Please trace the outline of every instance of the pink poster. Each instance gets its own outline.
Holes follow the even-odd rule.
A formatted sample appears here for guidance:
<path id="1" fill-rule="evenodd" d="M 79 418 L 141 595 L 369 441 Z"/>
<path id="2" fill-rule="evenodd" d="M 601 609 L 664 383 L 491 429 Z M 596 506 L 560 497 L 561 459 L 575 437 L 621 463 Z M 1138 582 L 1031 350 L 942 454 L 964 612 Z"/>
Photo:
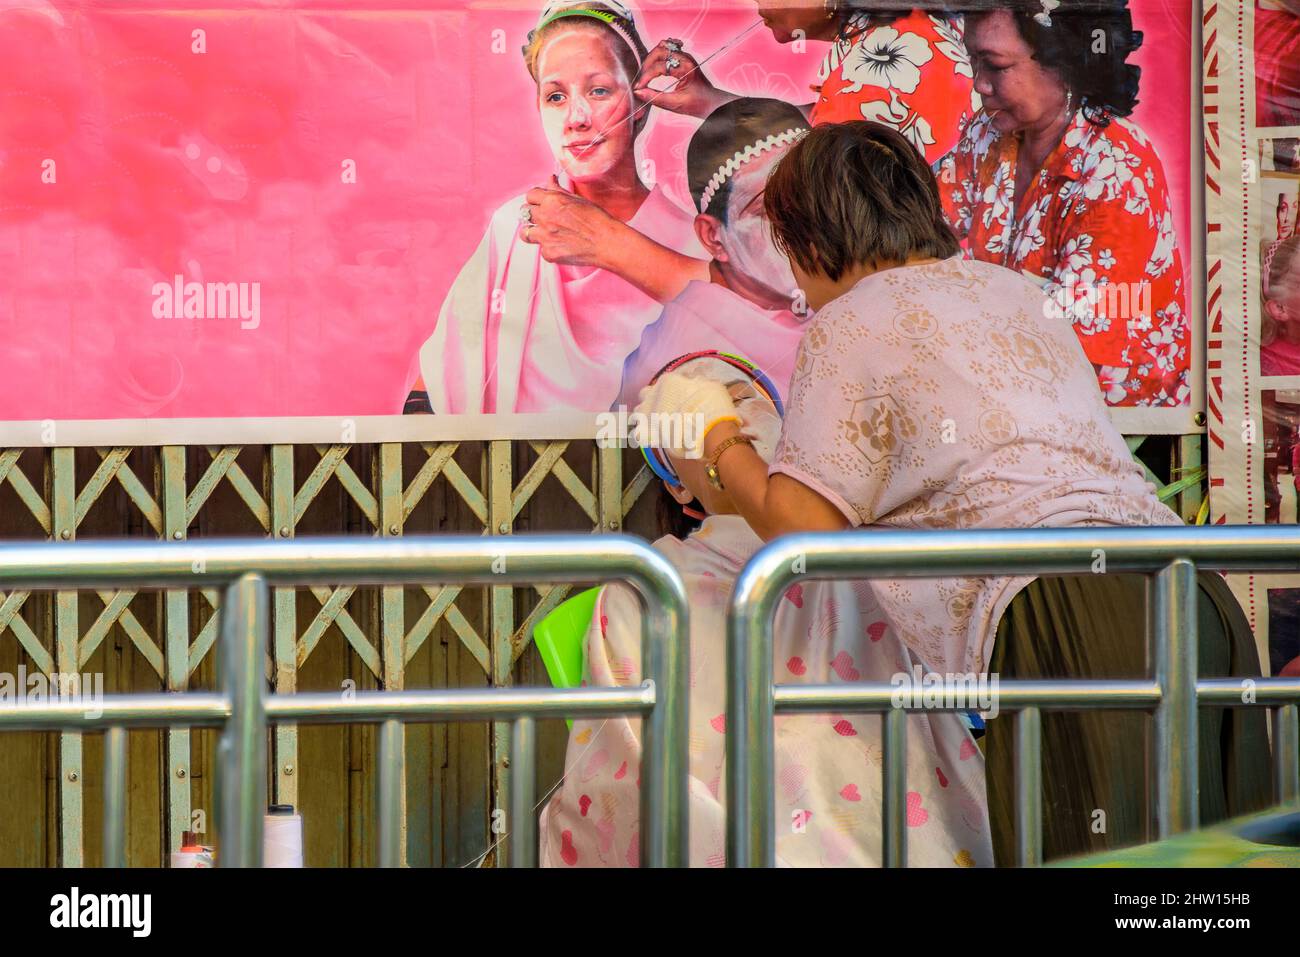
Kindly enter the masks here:
<path id="1" fill-rule="evenodd" d="M 391 416 L 354 439 L 417 435 L 442 416 L 602 411 L 629 395 L 628 360 L 673 351 L 679 340 L 652 343 L 654 325 L 676 309 L 679 324 L 715 311 L 677 302 L 691 269 L 704 299 L 716 250 L 701 239 L 699 182 L 692 184 L 690 148 L 705 118 L 671 111 L 695 71 L 713 93 L 788 104 L 813 122 L 866 118 L 898 126 L 937 164 L 979 110 L 979 96 L 953 96 L 974 82 L 960 19 L 922 11 L 876 21 L 870 13 L 843 11 L 832 30 L 794 26 L 822 4 L 708 0 L 551 4 L 538 0 L 262 0 L 135 2 L 128 0 L 0 0 L 0 416 L 6 445 L 106 441 L 91 425 L 50 439 L 52 426 L 115 419 L 114 441 L 210 441 L 214 422 L 234 441 L 271 419 L 279 442 L 326 438 L 298 422 Z M 1142 68 L 1139 104 L 1130 117 L 1162 161 L 1179 248 L 1187 334 L 1170 353 L 1163 398 L 1139 410 L 1151 430 L 1177 431 L 1198 407 L 1193 342 L 1201 327 L 1192 252 L 1190 5 L 1183 0 L 1131 0 L 1133 23 L 1146 37 L 1128 61 Z M 715 204 L 721 192 L 742 190 L 753 154 L 773 161 L 802 123 L 771 105 L 744 113 L 767 134 L 750 143 L 736 118 L 734 141 L 697 143 L 696 164 L 740 156 L 703 206 L 718 213 L 729 266 L 755 280 L 734 302 L 718 346 L 741 339 L 771 367 L 789 363 L 798 340 L 799 304 L 761 242 Z M 589 214 L 637 231 L 668 259 L 629 254 L 621 272 L 592 264 L 615 246 L 561 235 L 564 216 Z M 558 210 L 564 192 L 596 197 L 601 209 Z M 523 242 L 532 205 L 545 222 L 546 242 Z M 648 64 L 664 75 L 639 89 Z M 529 190 L 551 191 L 530 205 Z"/>

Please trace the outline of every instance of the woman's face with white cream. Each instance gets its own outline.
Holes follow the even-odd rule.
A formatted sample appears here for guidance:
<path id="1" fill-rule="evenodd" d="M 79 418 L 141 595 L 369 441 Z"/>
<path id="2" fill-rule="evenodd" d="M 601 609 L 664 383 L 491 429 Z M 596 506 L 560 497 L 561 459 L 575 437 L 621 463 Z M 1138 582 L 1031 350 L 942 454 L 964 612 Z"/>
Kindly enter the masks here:
<path id="1" fill-rule="evenodd" d="M 721 239 L 733 268 L 787 306 L 796 296 L 797 285 L 788 260 L 776 249 L 764 207 L 763 197 L 768 178 L 789 148 L 780 148 L 763 154 L 757 159 L 743 165 L 733 177 L 727 208 L 727 222 L 722 225 Z"/>
<path id="2" fill-rule="evenodd" d="M 744 165 L 730 178 L 725 221 L 709 214 L 697 216 L 696 234 L 712 257 L 728 288 L 764 309 L 773 310 L 790 309 L 798 295 L 796 282 L 788 260 L 775 246 L 763 201 L 766 184 L 771 172 L 788 151 L 788 146 L 764 153 Z"/>
<path id="3" fill-rule="evenodd" d="M 573 182 L 600 180 L 620 163 L 634 161 L 634 125 L 631 115 L 635 109 L 631 78 L 612 46 L 623 41 L 601 26 L 572 24 L 559 27 L 547 38 L 537 58 L 539 109 L 545 135 L 555 157 Z"/>

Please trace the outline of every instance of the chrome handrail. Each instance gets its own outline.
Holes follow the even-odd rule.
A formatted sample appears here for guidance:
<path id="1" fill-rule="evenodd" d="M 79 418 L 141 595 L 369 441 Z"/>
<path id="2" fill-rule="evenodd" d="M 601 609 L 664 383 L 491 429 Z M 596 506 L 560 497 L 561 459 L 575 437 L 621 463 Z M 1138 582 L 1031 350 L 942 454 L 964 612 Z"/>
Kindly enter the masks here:
<path id="1" fill-rule="evenodd" d="M 104 858 L 107 866 L 124 866 L 126 727 L 212 726 L 222 728 L 217 765 L 218 862 L 223 866 L 260 866 L 266 795 L 267 723 L 379 723 L 379 857 L 381 866 L 395 866 L 400 859 L 401 725 L 408 722 L 512 720 L 510 865 L 536 866 L 537 834 L 533 806 L 537 718 L 636 715 L 643 719 L 640 855 L 643 866 L 685 866 L 688 861 L 688 710 L 689 624 L 685 586 L 670 562 L 643 541 L 625 536 L 536 536 L 525 537 L 431 536 L 387 540 L 350 538 L 202 541 L 178 543 L 19 543 L 0 546 L 0 589 L 62 590 L 111 586 L 172 589 L 226 586 L 221 610 L 221 691 L 105 696 L 90 717 L 84 705 L 65 702 L 0 707 L 0 730 L 53 729 L 106 732 Z M 264 675 L 269 617 L 268 587 L 312 584 L 455 585 L 553 584 L 616 580 L 632 585 L 645 608 L 642 638 L 644 683 L 634 688 L 527 689 L 503 688 L 324 694 L 267 695 Z"/>
<path id="2" fill-rule="evenodd" d="M 1078 575 L 1123 572 L 1152 576 L 1148 594 L 1148 634 L 1151 644 L 1154 678 L 1134 681 L 1067 680 L 1001 681 L 989 692 L 1000 710 L 1016 710 L 1016 803 L 1017 861 L 1026 867 L 1041 863 L 1041 711 L 1088 708 L 1149 710 L 1155 719 L 1156 817 L 1161 838 L 1198 826 L 1197 707 L 1268 707 L 1274 710 L 1275 796 L 1280 804 L 1300 801 L 1300 678 L 1197 679 L 1197 568 L 1226 572 L 1300 572 L 1300 528 L 1272 526 L 1169 527 L 929 531 L 866 530 L 785 536 L 756 553 L 738 577 L 728 615 L 727 738 L 727 863 L 734 867 L 775 865 L 774 720 L 776 712 L 852 711 L 884 713 L 883 859 L 886 866 L 902 866 L 906 860 L 905 797 L 905 715 L 918 707 L 895 707 L 892 684 L 773 685 L 772 629 L 777 603 L 791 584 L 813 580 L 1011 575 Z"/>

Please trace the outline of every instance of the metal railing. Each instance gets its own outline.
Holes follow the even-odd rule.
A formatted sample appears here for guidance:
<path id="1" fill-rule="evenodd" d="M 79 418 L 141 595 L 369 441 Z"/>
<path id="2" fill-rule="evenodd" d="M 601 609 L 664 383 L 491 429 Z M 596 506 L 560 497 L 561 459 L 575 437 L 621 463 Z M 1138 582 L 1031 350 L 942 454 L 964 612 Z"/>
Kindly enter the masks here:
<path id="1" fill-rule="evenodd" d="M 404 722 L 513 721 L 509 821 L 509 865 L 535 867 L 537 855 L 535 722 L 537 718 L 635 716 L 643 717 L 640 855 L 643 866 L 685 866 L 688 860 L 687 781 L 689 632 L 686 596 L 680 576 L 662 555 L 634 537 L 585 535 L 512 537 L 453 536 L 375 540 L 355 538 L 168 543 L 24 544 L 0 546 L 0 589 L 72 589 L 117 586 L 183 589 L 221 585 L 221 691 L 105 696 L 92 717 L 84 703 L 65 701 L 0 708 L 0 730 L 104 731 L 104 853 L 106 866 L 125 865 L 127 727 L 221 727 L 217 759 L 218 862 L 223 866 L 260 867 L 267 784 L 267 729 L 269 723 L 379 723 L 379 865 L 398 865 Z M 363 585 L 455 584 L 460 585 L 554 584 L 622 580 L 634 587 L 645 607 L 642 642 L 644 683 L 627 688 L 529 689 L 498 688 L 413 691 L 267 695 L 268 587 L 345 583 Z"/>
<path id="2" fill-rule="evenodd" d="M 1000 710 L 1016 711 L 1015 779 L 1017 863 L 1026 867 L 1042 861 L 1041 716 L 1042 710 L 1144 710 L 1154 713 L 1156 814 L 1161 838 L 1198 826 L 1197 706 L 1273 708 L 1274 796 L 1280 805 L 1300 801 L 1300 679 L 1197 679 L 1197 568 L 1226 572 L 1300 572 L 1300 528 L 1271 526 L 989 530 L 985 531 L 860 531 L 789 536 L 767 545 L 751 559 L 737 580 L 728 619 L 727 712 L 727 863 L 733 867 L 775 865 L 774 717 L 777 712 L 883 713 L 883 864 L 902 867 L 906 862 L 906 715 L 919 707 L 896 708 L 894 684 L 773 685 L 772 630 L 777 603 L 791 584 L 812 580 L 1008 575 L 1093 574 L 1102 558 L 1105 573 L 1124 572 L 1148 575 L 1147 613 L 1152 679 L 999 681 L 990 694 Z M 932 710 L 966 710 L 962 705 Z"/>

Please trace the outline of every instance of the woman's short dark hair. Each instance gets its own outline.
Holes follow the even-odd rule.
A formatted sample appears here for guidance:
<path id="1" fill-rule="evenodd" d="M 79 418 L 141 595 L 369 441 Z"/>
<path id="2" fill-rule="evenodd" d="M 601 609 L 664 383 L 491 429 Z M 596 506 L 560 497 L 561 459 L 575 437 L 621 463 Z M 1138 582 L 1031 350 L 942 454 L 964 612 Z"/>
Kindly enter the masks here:
<path id="1" fill-rule="evenodd" d="M 937 183 L 930 168 L 912 144 L 893 128 L 867 120 L 817 126 L 789 151 L 775 169 L 765 188 L 765 206 L 776 245 L 808 274 L 819 272 L 836 282 L 853 267 L 865 264 L 901 263 L 914 258 L 947 258 L 959 253 L 958 243 L 943 215 Z"/>
<path id="2" fill-rule="evenodd" d="M 1046 68 L 1056 72 L 1068 90 L 1072 91 L 1086 118 L 1097 126 L 1105 127 L 1113 117 L 1126 117 L 1132 114 L 1138 102 L 1141 68 L 1126 61 L 1143 45 L 1143 33 L 1134 29 L 1128 0 L 1065 0 L 1050 13 L 1050 26 L 1037 19 L 1043 15 L 1042 0 L 993 0 L 991 6 L 1011 12 L 1022 37 L 1033 51 L 1033 57 Z M 972 12 L 967 17 L 979 17 L 983 12 Z"/>

